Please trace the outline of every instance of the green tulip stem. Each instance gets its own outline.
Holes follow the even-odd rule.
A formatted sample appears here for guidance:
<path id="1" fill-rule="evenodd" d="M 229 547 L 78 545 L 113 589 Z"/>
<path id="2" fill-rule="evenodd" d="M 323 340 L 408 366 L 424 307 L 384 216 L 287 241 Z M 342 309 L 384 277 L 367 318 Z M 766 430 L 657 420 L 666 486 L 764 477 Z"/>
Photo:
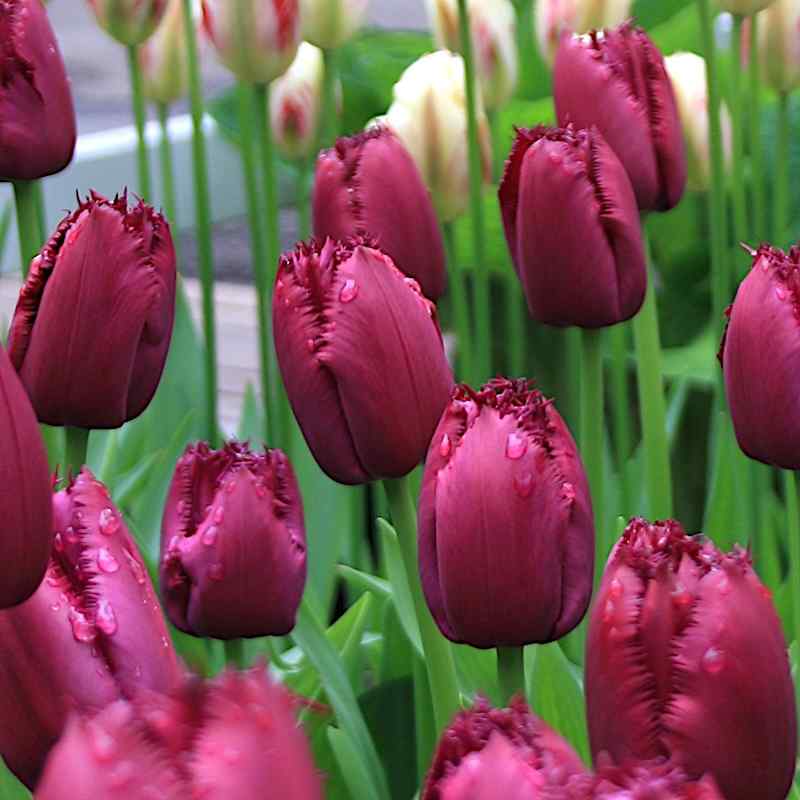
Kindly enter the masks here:
<path id="1" fill-rule="evenodd" d="M 337 64 L 336 51 L 331 49 L 323 49 L 323 56 L 324 68 L 320 112 L 320 116 L 318 121 L 317 140 L 316 150 L 318 151 L 332 144 L 338 134 L 339 129 L 336 91 L 337 73 Z"/>
<path id="2" fill-rule="evenodd" d="M 304 157 L 298 162 L 297 169 L 296 197 L 295 199 L 298 217 L 298 223 L 299 239 L 303 241 L 307 240 L 311 234 L 310 202 L 309 193 L 309 173 L 311 169 L 312 163 L 309 158 Z"/>
<path id="3" fill-rule="evenodd" d="M 130 83 L 132 95 L 132 105 L 137 136 L 137 149 L 138 189 L 141 197 L 148 202 L 152 200 L 151 193 L 151 184 L 148 151 L 145 135 L 146 121 L 146 112 L 144 96 L 142 85 L 142 76 L 139 61 L 139 48 L 136 44 L 127 47 Z"/>
<path id="4" fill-rule="evenodd" d="M 175 243 L 180 239 L 177 233 L 177 207 L 175 189 L 173 152 L 169 132 L 169 106 L 159 102 L 157 109 L 160 131 L 159 154 L 163 204 L 168 219 L 173 228 Z"/>
<path id="5" fill-rule="evenodd" d="M 788 190 L 789 176 L 789 145 L 790 131 L 789 108 L 789 93 L 781 92 L 778 97 L 778 106 L 776 156 L 776 163 L 779 167 L 775 170 L 774 185 L 774 209 L 773 214 L 774 228 L 772 232 L 773 244 L 777 247 L 783 247 L 787 232 L 789 212 L 789 194 Z"/>
<path id="6" fill-rule="evenodd" d="M 204 104 L 192 0 L 182 0 L 183 4 L 186 49 L 189 77 L 191 112 L 193 124 L 193 159 L 196 229 L 202 296 L 203 324 L 205 347 L 205 395 L 206 416 L 205 433 L 210 443 L 216 444 L 218 436 L 217 419 L 217 354 L 214 297 L 214 261 L 208 176 L 207 149 L 204 128 Z"/>
<path id="7" fill-rule="evenodd" d="M 419 627 L 430 684 L 437 734 L 442 732 L 460 707 L 459 692 L 452 651 L 449 643 L 440 633 L 431 615 L 424 598 L 420 581 L 417 546 L 417 528 L 416 511 L 411 496 L 408 478 L 383 481 L 394 526 L 398 537 Z"/>
<path id="8" fill-rule="evenodd" d="M 244 639 L 232 639 L 224 641 L 225 658 L 226 664 L 240 670 L 246 669 L 248 665 L 245 653 L 244 643 Z"/>
<path id="9" fill-rule="evenodd" d="M 489 378 L 491 367 L 490 286 L 487 268 L 485 241 L 485 225 L 483 203 L 483 172 L 477 113 L 479 99 L 469 15 L 467 0 L 458 0 L 460 40 L 464 63 L 467 110 L 471 230 L 473 249 L 473 302 L 475 317 L 474 353 L 476 357 L 475 372 L 472 379 L 475 384 Z"/>
<path id="10" fill-rule="evenodd" d="M 40 232 L 40 226 L 37 205 L 37 181 L 15 181 L 13 185 L 14 189 L 17 224 L 21 263 L 21 273 L 24 280 L 27 276 L 31 260 L 39 252 L 43 238 Z"/>
<path id="11" fill-rule="evenodd" d="M 90 433 L 89 429 L 70 427 L 65 427 L 65 455 L 63 467 L 65 476 L 72 475 L 76 477 L 86 462 L 88 443 Z"/>
<path id="12" fill-rule="evenodd" d="M 749 17 L 750 22 L 749 51 L 750 55 L 749 68 L 749 95 L 748 122 L 750 161 L 751 161 L 752 225 L 753 245 L 762 242 L 767 235 L 765 188 L 763 173 L 763 144 L 761 140 L 761 88 L 759 72 L 758 43 L 758 24 L 757 13 Z"/>
<path id="13" fill-rule="evenodd" d="M 790 470 L 783 470 L 784 480 L 785 498 L 787 517 L 787 539 L 789 554 L 789 575 L 788 582 L 791 588 L 794 635 L 794 640 L 800 647 L 800 518 L 798 508 L 797 482 L 794 472 Z"/>
<path id="14" fill-rule="evenodd" d="M 264 426 L 262 434 L 266 443 L 275 443 L 275 415 L 271 389 L 272 370 L 270 363 L 272 348 L 268 301 L 271 294 L 267 281 L 267 261 L 258 177 L 254 99 L 254 90 L 250 84 L 240 83 L 238 87 L 240 138 L 240 151 L 247 207 L 250 236 L 252 268 L 256 287 L 257 313 L 259 333 L 260 375 Z"/>
<path id="15" fill-rule="evenodd" d="M 628 326 L 622 323 L 611 327 L 606 337 L 610 355 L 610 394 L 613 413 L 614 452 L 616 457 L 620 492 L 619 506 L 626 514 L 633 513 L 632 504 L 631 489 L 626 467 L 632 450 L 632 440 L 628 378 Z"/>
<path id="16" fill-rule="evenodd" d="M 472 359 L 473 355 L 469 303 L 464 271 L 460 269 L 457 254 L 454 224 L 446 221 L 443 225 L 443 230 L 448 269 L 449 293 L 451 297 L 456 335 L 457 363 L 459 376 L 465 380 L 472 380 L 473 376 L 472 367 Z"/>
<path id="17" fill-rule="evenodd" d="M 509 355 L 508 355 L 511 373 L 515 377 L 523 377 L 526 372 L 526 323 L 527 305 L 518 280 L 512 269 L 504 278 L 508 318 L 508 325 L 509 339 L 508 343 Z"/>
<path id="18" fill-rule="evenodd" d="M 742 37 L 743 15 L 734 14 L 733 19 L 733 49 L 736 55 L 736 62 L 731 72 L 731 108 L 733 128 L 732 186 L 733 230 L 734 241 L 745 241 L 749 234 L 747 215 L 746 187 L 744 173 L 744 101 L 742 88 L 743 70 L 741 41 Z M 734 271 L 734 280 L 738 281 L 741 275 Z"/>
<path id="19" fill-rule="evenodd" d="M 669 446 L 666 425 L 666 410 L 661 363 L 661 347 L 655 295 L 654 278 L 646 230 L 643 219 L 642 228 L 646 248 L 648 267 L 648 284 L 644 304 L 633 322 L 637 369 L 639 399 L 645 459 L 645 483 L 647 490 L 647 513 L 651 519 L 665 519 L 672 516 L 672 485 Z"/>
<path id="20" fill-rule="evenodd" d="M 507 704 L 516 695 L 525 695 L 526 688 L 524 662 L 524 647 L 497 647 L 497 661 L 498 679 L 502 702 Z"/>

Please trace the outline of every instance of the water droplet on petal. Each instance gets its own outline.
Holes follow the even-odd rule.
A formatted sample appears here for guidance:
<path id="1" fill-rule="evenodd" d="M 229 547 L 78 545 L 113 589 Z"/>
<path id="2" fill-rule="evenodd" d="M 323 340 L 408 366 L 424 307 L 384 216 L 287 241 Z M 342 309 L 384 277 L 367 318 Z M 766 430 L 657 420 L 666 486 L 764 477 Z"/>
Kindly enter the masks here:
<path id="1" fill-rule="evenodd" d="M 132 553 L 126 549 L 123 550 L 131 570 L 138 584 L 144 585 L 146 581 L 146 574 L 144 566 L 140 563 Z"/>
<path id="2" fill-rule="evenodd" d="M 58 612 L 59 611 L 61 607 L 59 603 L 55 602 L 50 605 L 50 609 L 54 612 Z"/>
<path id="3" fill-rule="evenodd" d="M 209 578 L 213 581 L 219 581 L 223 580 L 224 576 L 224 568 L 223 564 L 218 562 L 212 565 L 209 569 Z"/>
<path id="4" fill-rule="evenodd" d="M 167 648 L 169 647 L 169 641 L 166 636 L 162 636 L 161 639 L 162 647 L 166 649 Z"/>
<path id="5" fill-rule="evenodd" d="M 359 289 L 354 279 L 347 278 L 344 283 L 339 296 L 342 303 L 348 303 L 352 301 L 357 297 Z"/>
<path id="6" fill-rule="evenodd" d="M 202 535 L 202 543 L 208 546 L 212 546 L 216 542 L 218 531 L 216 526 L 212 525 L 207 528 Z"/>
<path id="7" fill-rule="evenodd" d="M 309 353 L 314 353 L 315 349 L 315 342 L 313 338 L 308 338 L 306 341 L 306 346 Z"/>
<path id="8" fill-rule="evenodd" d="M 86 643 L 93 641 L 96 637 L 96 632 L 93 626 L 83 613 L 74 608 L 69 611 L 69 620 L 75 640 L 79 642 Z"/>
<path id="9" fill-rule="evenodd" d="M 234 480 L 230 480 L 227 484 L 225 488 L 226 494 L 230 495 L 231 494 L 233 493 L 236 487 L 236 484 Z"/>
<path id="10" fill-rule="evenodd" d="M 98 567 L 101 571 L 109 574 L 113 574 L 119 570 L 119 563 L 112 553 L 106 548 L 99 548 L 97 555 L 97 563 Z"/>
<path id="11" fill-rule="evenodd" d="M 533 476 L 530 472 L 526 472 L 519 475 L 516 475 L 513 480 L 514 488 L 518 495 L 524 498 L 530 497 L 533 487 Z"/>
<path id="12" fill-rule="evenodd" d="M 215 511 L 213 517 L 214 522 L 218 525 L 222 523 L 224 518 L 224 509 L 222 506 L 218 506 Z"/>
<path id="13" fill-rule="evenodd" d="M 100 513 L 98 523 L 99 521 L 99 528 L 101 533 L 107 536 L 111 536 L 119 529 L 120 521 L 111 508 L 105 508 Z"/>
<path id="14" fill-rule="evenodd" d="M 96 616 L 96 623 L 98 628 L 106 635 L 111 636 L 116 632 L 118 627 L 115 613 L 108 600 L 104 599 L 99 600 Z"/>
<path id="15" fill-rule="evenodd" d="M 77 543 L 78 537 L 73 527 L 72 526 L 68 526 L 65 531 L 65 538 L 68 543 Z"/>
<path id="16" fill-rule="evenodd" d="M 63 552 L 64 546 L 61 534 L 57 532 L 54 537 L 53 545 L 56 552 Z"/>
<path id="17" fill-rule="evenodd" d="M 440 444 L 439 451 L 441 457 L 446 458 L 450 455 L 452 448 L 451 440 L 447 434 L 443 434 Z"/>
<path id="18" fill-rule="evenodd" d="M 781 301 L 785 300 L 786 296 L 786 293 L 783 287 L 779 286 L 775 288 L 775 294 L 778 300 Z"/>
<path id="19" fill-rule="evenodd" d="M 515 432 L 513 432 L 508 435 L 506 446 L 506 455 L 509 459 L 516 460 L 520 458 L 526 453 L 528 445 L 527 441 L 525 437 Z"/>
<path id="20" fill-rule="evenodd" d="M 564 499 L 570 502 L 574 501 L 576 496 L 575 489 L 573 484 L 569 482 L 562 483 L 562 492 Z"/>
<path id="21" fill-rule="evenodd" d="M 116 750 L 116 744 L 112 736 L 95 722 L 89 722 L 90 743 L 91 749 L 95 757 L 101 761 L 109 761 L 113 756 Z"/>
<path id="22" fill-rule="evenodd" d="M 610 595 L 615 598 L 619 598 L 623 596 L 624 592 L 624 585 L 618 578 L 614 578 L 611 582 L 609 589 Z"/>
<path id="23" fill-rule="evenodd" d="M 602 619 L 603 622 L 607 624 L 611 622 L 615 618 L 616 610 L 615 604 L 610 599 L 605 603 Z"/>
<path id="24" fill-rule="evenodd" d="M 717 648 L 713 647 L 709 647 L 703 655 L 701 664 L 704 671 L 711 675 L 715 675 L 721 672 L 724 666 L 724 654 Z"/>
<path id="25" fill-rule="evenodd" d="M 255 482 L 255 490 L 258 497 L 263 499 L 266 495 L 267 491 L 263 481 L 259 480 Z"/>

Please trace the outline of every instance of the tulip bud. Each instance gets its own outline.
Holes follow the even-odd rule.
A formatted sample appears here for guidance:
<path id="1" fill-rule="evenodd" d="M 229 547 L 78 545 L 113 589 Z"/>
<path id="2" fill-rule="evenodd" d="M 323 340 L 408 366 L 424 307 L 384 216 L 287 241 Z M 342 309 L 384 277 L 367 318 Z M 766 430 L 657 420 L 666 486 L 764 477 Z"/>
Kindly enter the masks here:
<path id="1" fill-rule="evenodd" d="M 353 236 L 367 235 L 376 237 L 382 249 L 402 272 L 419 282 L 426 297 L 436 301 L 444 293 L 447 278 L 445 255 L 441 232 L 431 200 L 413 159 L 398 138 L 387 128 L 378 126 L 356 136 L 338 139 L 335 147 L 322 153 L 318 158 L 312 202 L 315 237 L 321 241 L 328 237 L 344 240 Z"/>
<path id="2" fill-rule="evenodd" d="M 47 576 L 31 598 L 17 607 L 0 612 L 0 693 L 4 698 L 0 731 L 0 752 L 11 770 L 30 787 L 34 784 L 49 749 L 61 733 L 70 709 L 99 709 L 121 696 L 132 696 L 143 687 L 167 692 L 177 684 L 182 676 L 155 594 L 134 541 L 103 485 L 86 468 L 52 499 L 53 523 L 56 530 Z"/>
<path id="3" fill-rule="evenodd" d="M 359 239 L 343 244 L 329 239 L 323 244 L 302 244 L 281 259 L 273 300 L 273 326 L 278 361 L 290 403 L 307 442 L 319 465 L 334 481 L 354 485 L 407 474 L 421 462 L 453 384 L 433 304 L 424 297 L 415 281 L 402 275 L 387 255 Z"/>
<path id="4" fill-rule="evenodd" d="M 532 316 L 545 324 L 594 328 L 616 324 L 635 315 L 644 301 L 647 273 L 639 215 L 634 194 L 624 167 L 597 130 L 552 129 L 541 126 L 533 129 L 519 129 L 501 181 L 499 196 L 506 237 L 517 274 L 521 280 Z"/>
<path id="5" fill-rule="evenodd" d="M 596 126 L 627 170 L 640 208 L 645 211 L 670 209 L 680 201 L 685 187 L 687 169 L 685 149 L 674 93 L 660 52 L 643 30 L 626 23 L 617 28 L 581 36 L 563 36 L 557 53 L 554 74 L 554 99 L 559 125 L 571 123 L 580 128 Z"/>
<path id="6" fill-rule="evenodd" d="M 710 166 L 708 104 L 705 59 L 693 53 L 681 52 L 665 57 L 665 63 L 674 91 L 682 125 L 688 161 L 688 187 L 696 191 L 707 191 L 710 184 Z M 723 103 L 720 110 L 723 139 L 723 147 L 726 164 L 730 164 L 732 144 L 732 125 L 727 107 Z"/>
<path id="7" fill-rule="evenodd" d="M 300 0 L 303 39 L 324 50 L 334 50 L 346 43 L 364 23 L 370 0 Z"/>
<path id="8" fill-rule="evenodd" d="M 251 83 L 268 84 L 286 71 L 294 59 L 300 42 L 299 0 L 207 0 L 202 0 L 203 26 L 221 61 L 239 80 Z"/>
<path id="9" fill-rule="evenodd" d="M 764 81 L 769 87 L 780 93 L 790 93 L 800 85 L 800 37 L 797 32 L 800 27 L 800 0 L 773 0 L 764 11 L 760 12 L 757 19 L 759 44 L 758 49 Z"/>
<path id="10" fill-rule="evenodd" d="M 724 800 L 712 776 L 706 776 L 698 781 L 690 779 L 670 761 L 661 759 L 647 762 L 631 762 L 622 768 L 609 764 L 599 764 L 593 793 L 589 796 L 594 800 L 619 800 L 623 798 L 634 800 L 710 800 Z"/>
<path id="11" fill-rule="evenodd" d="M 580 759 L 564 740 L 531 712 L 520 697 L 513 699 L 509 708 L 495 710 L 484 698 L 479 698 L 471 709 L 459 712 L 440 740 L 420 800 L 481 800 L 538 798 L 543 787 L 566 786 L 571 779 L 586 776 L 586 771 Z"/>
<path id="12" fill-rule="evenodd" d="M 0 5 L 0 181 L 33 180 L 62 171 L 72 159 L 76 140 L 76 123 L 71 91 L 60 52 L 44 6 L 39 0 L 4 0 Z"/>
<path id="13" fill-rule="evenodd" d="M 477 392 L 464 385 L 456 388 L 432 439 L 425 466 L 419 505 L 419 560 L 422 585 L 431 613 L 444 636 L 453 641 L 483 648 L 544 643 L 564 636 L 580 622 L 588 605 L 592 588 L 594 541 L 591 498 L 580 457 L 570 433 L 554 406 L 524 380 L 513 381 L 497 378 Z"/>
<path id="14" fill-rule="evenodd" d="M 182 0 L 170 0 L 164 18 L 151 38 L 141 46 L 138 53 L 143 82 L 143 90 L 146 98 L 153 103 L 168 106 L 183 98 L 187 91 L 189 70 L 185 39 L 185 30 Z"/>
<path id="15" fill-rule="evenodd" d="M 34 261 L 18 301 L 9 333 L 9 355 L 24 384 L 40 422 L 86 428 L 115 428 L 141 414 L 147 407 L 159 383 L 168 352 L 173 327 L 176 285 L 175 253 L 168 223 L 163 216 L 141 201 L 129 211 L 126 193 L 111 202 L 94 193 L 66 217 Z"/>
<path id="16" fill-rule="evenodd" d="M 616 763 L 669 756 L 691 778 L 698 779 L 707 773 L 713 776 L 726 800 L 784 800 L 793 780 L 797 739 L 794 693 L 782 629 L 769 593 L 753 571 L 749 554 L 738 549 L 725 556 L 703 537 L 688 537 L 679 523 L 671 521 L 652 523 L 634 518 L 612 552 L 591 614 L 587 638 L 585 682 L 591 748 L 595 758 L 605 750 Z"/>
<path id="17" fill-rule="evenodd" d="M 483 98 L 487 109 L 496 109 L 502 107 L 511 99 L 518 80 L 518 59 L 516 39 L 516 16 L 512 0 L 469 0 L 468 5 L 477 73 L 482 88 Z M 427 0 L 428 11 L 433 24 L 437 48 L 460 51 L 459 11 L 456 0 Z"/>
<path id="18" fill-rule="evenodd" d="M 44 576 L 53 540 L 51 494 L 47 456 L 30 402 L 4 350 L 0 345 L 0 484 L 3 488 L 0 506 L 3 522 L 3 534 L 0 538 L 0 609 L 16 605 L 28 599 L 38 587 Z"/>
<path id="19" fill-rule="evenodd" d="M 382 122 L 396 133 L 410 152 L 432 196 L 438 213 L 443 221 L 451 221 L 464 212 L 469 199 L 469 161 L 467 147 L 467 117 L 463 58 L 447 51 L 438 51 L 422 57 L 407 68 L 394 88 L 394 100 Z M 479 99 L 477 117 L 484 179 L 488 182 L 491 176 L 491 142 L 487 120 Z"/>
<path id="20" fill-rule="evenodd" d="M 178 629 L 190 634 L 225 639 L 287 634 L 293 629 L 306 578 L 306 549 L 302 499 L 290 462 L 281 450 L 267 450 L 262 454 L 251 452 L 247 445 L 234 442 L 215 452 L 204 443 L 189 446 L 178 461 L 166 504 L 162 525 L 160 582 L 168 617 Z"/>
<path id="21" fill-rule="evenodd" d="M 115 39 L 122 44 L 130 46 L 140 45 L 151 36 L 159 24 L 166 10 L 168 0 L 87 0 L 102 28 Z"/>
<path id="22" fill-rule="evenodd" d="M 788 253 L 764 244 L 755 254 L 751 270 L 742 282 L 729 312 L 729 321 L 720 352 L 730 413 L 739 446 L 750 458 L 787 469 L 800 469 L 800 417 L 797 406 L 797 377 L 800 366 L 800 337 L 797 330 L 797 304 L 800 297 L 800 248 L 794 246 Z"/>
<path id="23" fill-rule="evenodd" d="M 744 16 L 749 16 L 766 8 L 772 4 L 776 0 L 717 0 L 717 4 L 721 10 L 737 15 Z"/>
<path id="24" fill-rule="evenodd" d="M 270 112 L 273 135 L 276 145 L 285 157 L 292 159 L 307 158 L 316 147 L 325 67 L 322 50 L 306 42 L 301 42 L 295 59 L 288 70 L 272 84 L 270 98 Z"/>

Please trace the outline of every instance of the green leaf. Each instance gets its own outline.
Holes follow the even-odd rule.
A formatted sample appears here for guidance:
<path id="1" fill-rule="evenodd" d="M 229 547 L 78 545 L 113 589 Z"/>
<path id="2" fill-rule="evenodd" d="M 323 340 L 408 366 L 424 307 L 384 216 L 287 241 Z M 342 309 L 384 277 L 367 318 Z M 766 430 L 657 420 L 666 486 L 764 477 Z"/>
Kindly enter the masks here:
<path id="1" fill-rule="evenodd" d="M 3 800 L 31 800 L 31 795 L 27 790 L 6 767 L 1 758 L 0 760 L 0 797 Z"/>
<path id="2" fill-rule="evenodd" d="M 358 592 L 371 591 L 377 596 L 384 599 L 392 597 L 392 588 L 389 582 L 379 577 L 361 571 L 346 565 L 340 565 L 336 568 L 339 574 L 351 588 Z"/>
<path id="3" fill-rule="evenodd" d="M 362 759 L 360 759 L 354 743 L 344 732 L 337 728 L 329 727 L 327 731 L 327 736 L 340 771 L 351 797 L 356 798 L 366 797 L 375 798 L 379 796 L 364 790 L 371 786 L 370 776 Z"/>
<path id="4" fill-rule="evenodd" d="M 260 441 L 263 435 L 263 427 L 261 419 L 262 416 L 253 386 L 249 381 L 246 386 L 242 403 L 242 407 L 239 426 L 237 433 L 237 438 L 241 441 L 251 441 L 256 442 Z"/>

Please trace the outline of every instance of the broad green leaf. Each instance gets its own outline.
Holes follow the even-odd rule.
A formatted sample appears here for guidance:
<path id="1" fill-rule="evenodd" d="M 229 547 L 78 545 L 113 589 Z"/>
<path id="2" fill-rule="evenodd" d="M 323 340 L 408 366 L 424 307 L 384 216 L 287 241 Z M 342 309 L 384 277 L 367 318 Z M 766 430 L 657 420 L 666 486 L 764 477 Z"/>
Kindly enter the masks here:
<path id="1" fill-rule="evenodd" d="M 5 766 L 1 758 L 0 761 L 0 800 L 31 800 L 31 795 L 28 791 Z"/>
<path id="2" fill-rule="evenodd" d="M 327 736 L 338 766 L 351 797 L 375 800 L 380 796 L 372 791 L 371 778 L 363 761 L 359 756 L 354 742 L 341 730 L 330 726 L 327 730 Z"/>
<path id="3" fill-rule="evenodd" d="M 380 598 L 391 598 L 392 594 L 392 588 L 389 582 L 376 576 L 361 571 L 346 565 L 339 565 L 337 569 L 338 573 L 346 583 L 358 592 L 370 591 Z"/>
<path id="4" fill-rule="evenodd" d="M 393 601 L 389 598 L 384 601 L 384 609 L 381 629 L 382 633 L 381 659 L 378 673 L 379 683 L 406 677 L 413 671 L 414 651 L 409 645 L 408 638 L 403 629 L 398 617 Z"/>

